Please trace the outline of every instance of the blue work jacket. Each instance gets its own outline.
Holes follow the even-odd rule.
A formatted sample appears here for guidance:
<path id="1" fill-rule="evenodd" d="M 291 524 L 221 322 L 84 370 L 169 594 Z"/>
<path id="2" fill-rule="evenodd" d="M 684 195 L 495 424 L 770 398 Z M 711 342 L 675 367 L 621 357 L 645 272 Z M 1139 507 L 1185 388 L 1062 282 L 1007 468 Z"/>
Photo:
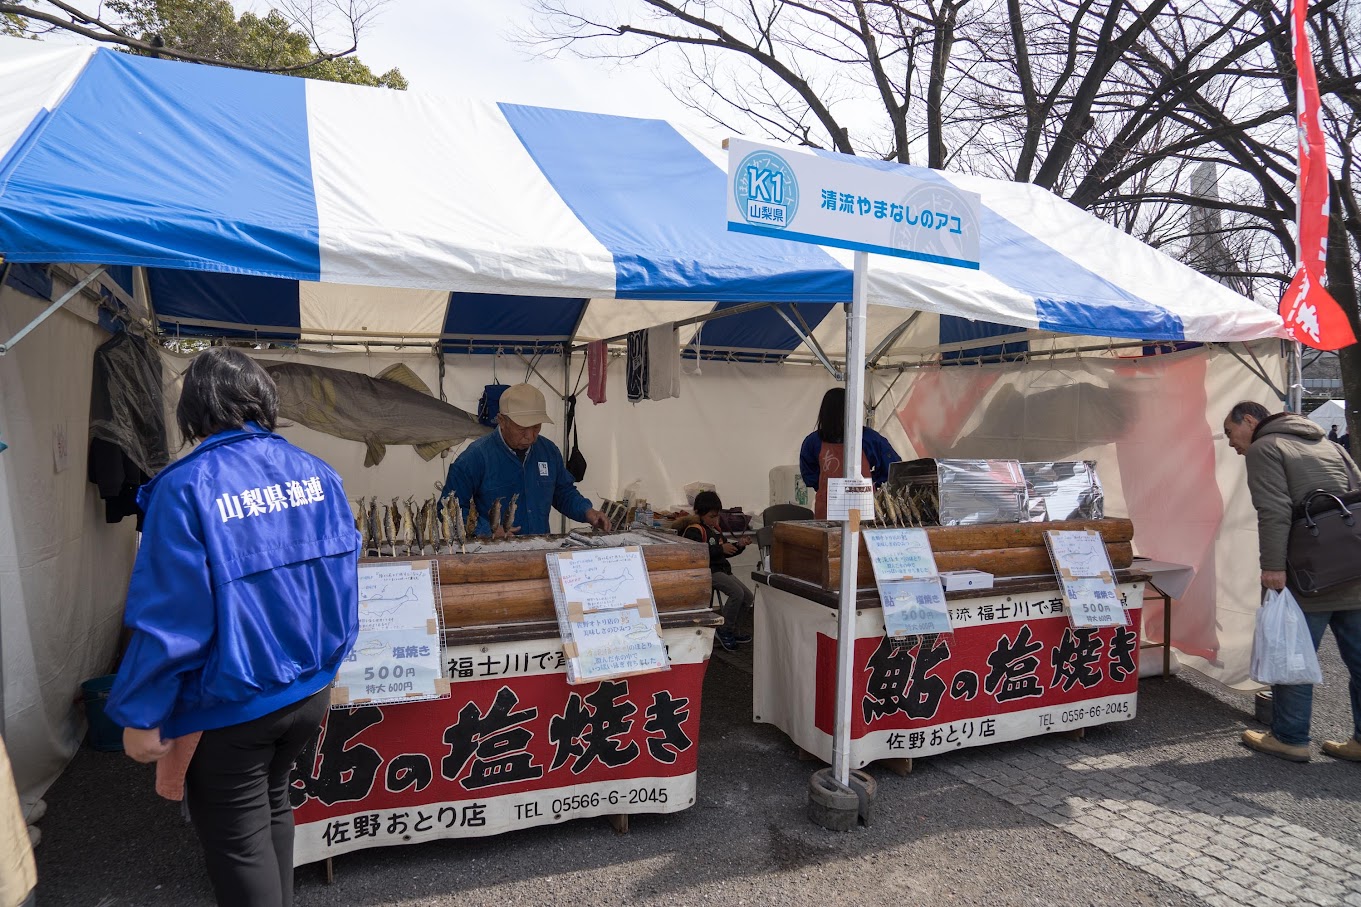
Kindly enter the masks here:
<path id="1" fill-rule="evenodd" d="M 530 446 L 523 462 L 505 442 L 499 429 L 472 442 L 455 460 L 448 472 L 442 496 L 455 493 L 466 515 L 470 501 L 475 501 L 478 510 L 477 535 L 491 535 L 489 516 L 496 500 L 501 499 L 503 508 L 508 507 L 512 495 L 519 494 L 515 524 L 520 527 L 520 536 L 550 533 L 549 518 L 553 507 L 575 521 L 584 522 L 592 503 L 579 492 L 566 468 L 560 451 L 553 442 L 541 436 Z"/>
<path id="2" fill-rule="evenodd" d="M 167 467 L 140 491 L 138 500 L 147 517 L 128 592 L 124 624 L 134 631 L 105 710 L 122 727 L 161 728 L 163 739 L 247 722 L 306 698 L 329 685 L 355 641 L 358 628 L 357 562 L 361 543 L 341 481 L 326 463 L 253 423 L 213 435 L 185 457 Z"/>
<path id="3" fill-rule="evenodd" d="M 865 426 L 862 430 L 862 451 L 870 465 L 872 483 L 876 488 L 888 480 L 889 466 L 901 459 L 888 441 L 876 431 Z M 820 477 L 819 455 L 822 443 L 820 436 L 814 431 L 804 438 L 800 452 L 800 473 L 806 487 L 815 490 L 819 487 Z"/>

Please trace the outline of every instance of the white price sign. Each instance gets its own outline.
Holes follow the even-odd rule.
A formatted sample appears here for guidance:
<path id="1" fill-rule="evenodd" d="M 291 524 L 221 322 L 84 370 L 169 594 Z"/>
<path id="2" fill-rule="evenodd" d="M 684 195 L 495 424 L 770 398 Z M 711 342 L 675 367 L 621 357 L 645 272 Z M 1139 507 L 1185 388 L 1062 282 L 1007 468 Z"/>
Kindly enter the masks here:
<path id="1" fill-rule="evenodd" d="M 952 632 L 944 591 L 938 578 L 880 583 L 879 589 L 887 635 L 892 638 Z"/>
<path id="2" fill-rule="evenodd" d="M 868 520 L 873 518 L 873 485 L 871 479 L 861 478 L 828 478 L 827 520 L 842 521 L 851 519 L 850 511 L 857 510 L 860 518 Z"/>
<path id="3" fill-rule="evenodd" d="M 450 685 L 443 675 L 436 561 L 424 560 L 359 564 L 359 632 L 356 644 L 337 674 L 332 697 L 333 706 L 394 703 L 448 697 Z"/>
<path id="4" fill-rule="evenodd" d="M 1068 607 L 1070 624 L 1076 628 L 1122 626 L 1127 625 L 1128 619 L 1116 588 L 1112 582 L 1099 577 L 1063 579 L 1061 584 L 1063 596 Z"/>

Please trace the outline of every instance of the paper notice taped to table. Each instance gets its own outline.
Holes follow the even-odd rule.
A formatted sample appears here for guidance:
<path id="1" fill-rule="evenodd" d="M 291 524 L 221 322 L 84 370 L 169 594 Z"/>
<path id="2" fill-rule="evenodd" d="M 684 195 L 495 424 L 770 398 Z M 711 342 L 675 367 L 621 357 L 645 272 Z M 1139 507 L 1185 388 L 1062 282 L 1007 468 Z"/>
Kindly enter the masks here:
<path id="1" fill-rule="evenodd" d="M 1114 573 L 1102 538 L 1098 532 L 1090 531 L 1046 531 L 1044 536 L 1059 583 L 1061 595 L 1067 608 L 1071 626 L 1078 628 L 1121 626 L 1127 625 L 1128 619 L 1114 581 Z"/>
<path id="2" fill-rule="evenodd" d="M 545 556 L 567 663 L 567 681 L 574 684 L 669 669 L 669 660 L 661 636 L 660 623 L 643 553 L 638 546 L 578 551 L 569 560 L 552 553 Z"/>
<path id="3" fill-rule="evenodd" d="M 869 520 L 873 518 L 873 485 L 870 479 L 859 477 L 855 478 L 828 478 L 827 520 L 842 521 L 851 519 L 851 510 L 857 511 L 861 519 Z"/>
<path id="4" fill-rule="evenodd" d="M 877 528 L 864 530 L 865 541 L 877 583 L 882 583 L 906 579 L 936 577 L 938 573 L 928 535 L 923 528 Z"/>
<path id="5" fill-rule="evenodd" d="M 935 578 L 879 583 L 879 590 L 887 635 L 891 638 L 952 633 L 952 628 L 940 579 Z"/>

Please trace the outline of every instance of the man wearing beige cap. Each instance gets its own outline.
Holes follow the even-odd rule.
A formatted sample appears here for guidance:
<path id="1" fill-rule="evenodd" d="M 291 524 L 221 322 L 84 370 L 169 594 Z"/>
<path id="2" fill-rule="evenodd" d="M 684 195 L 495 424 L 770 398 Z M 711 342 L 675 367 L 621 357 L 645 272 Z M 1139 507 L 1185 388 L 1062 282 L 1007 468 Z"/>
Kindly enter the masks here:
<path id="1" fill-rule="evenodd" d="M 475 502 L 478 514 L 477 531 L 478 536 L 502 535 L 500 527 L 493 528 L 487 520 L 497 500 L 501 501 L 503 511 L 518 494 L 514 532 L 529 535 L 549 533 L 550 508 L 554 508 L 574 520 L 588 523 L 603 531 L 610 528 L 608 519 L 577 490 L 556 444 L 539 434 L 544 422 L 552 424 L 542 392 L 527 383 L 507 388 L 500 397 L 496 431 L 471 443 L 455 460 L 449 470 L 442 495 L 455 494 L 466 513 L 471 502 Z"/>

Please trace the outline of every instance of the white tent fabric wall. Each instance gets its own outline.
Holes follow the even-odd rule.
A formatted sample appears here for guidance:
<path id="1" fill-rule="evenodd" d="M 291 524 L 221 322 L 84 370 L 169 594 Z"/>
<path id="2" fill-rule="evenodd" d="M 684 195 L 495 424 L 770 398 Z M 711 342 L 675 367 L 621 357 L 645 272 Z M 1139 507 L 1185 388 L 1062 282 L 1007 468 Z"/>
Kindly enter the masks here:
<path id="1" fill-rule="evenodd" d="M 1255 688 L 1247 676 L 1255 614 L 1260 600 L 1255 517 L 1246 486 L 1243 462 L 1224 442 L 1221 423 L 1231 405 L 1246 398 L 1279 410 L 1274 393 L 1230 354 L 1203 348 L 1170 355 L 1133 359 L 1093 356 L 1041 359 L 1022 364 L 952 367 L 907 371 L 885 410 L 895 412 L 909 442 L 899 452 L 906 458 L 914 456 L 1097 460 L 1109 515 L 1129 515 L 1134 521 L 1136 554 L 1196 566 L 1197 579 L 1173 610 L 1173 642 L 1188 664 L 1229 687 Z M 1278 381 L 1285 377 L 1279 342 L 1263 341 L 1253 351 Z M 1161 612 L 1155 607 L 1145 609 L 1145 622 L 1157 631 Z"/>
<path id="2" fill-rule="evenodd" d="M 799 446 L 814 424 L 820 397 L 834 382 L 822 366 L 703 362 L 698 376 L 691 361 L 683 363 L 680 398 L 631 404 L 627 401 L 623 358 L 615 358 L 609 367 L 607 403 L 595 407 L 585 395 L 584 381 L 578 397 L 579 438 L 589 469 L 579 489 L 594 501 L 617 497 L 624 487 L 640 480 L 641 495 L 662 509 L 685 502 L 683 486 L 696 480 L 715 483 L 725 503 L 758 513 L 768 504 L 770 468 L 797 463 Z M 408 446 L 390 446 L 380 466 L 364 468 L 364 445 L 294 425 L 279 432 L 332 465 L 342 476 L 351 499 L 376 495 L 381 499 L 426 494 L 442 483 L 454 455 L 425 462 Z M 259 359 L 305 363 L 377 374 L 395 362 L 406 362 L 438 396 L 438 362 L 429 352 L 295 352 L 264 350 L 252 353 Z M 474 412 L 484 386 L 494 380 L 491 356 L 448 355 L 444 388 L 450 404 Z M 544 390 L 555 425 L 545 427 L 544 434 L 562 447 L 562 407 L 554 391 L 562 388 L 562 358 L 546 355 L 537 367 L 555 386 L 551 390 L 536 376 L 530 382 Z M 178 396 L 176 379 L 191 357 L 166 353 L 167 405 L 173 409 Z M 513 357 L 502 357 L 495 371 L 501 383 L 517 383 L 525 378 L 525 364 Z M 574 382 L 585 357 L 576 356 L 571 375 Z"/>
<path id="3" fill-rule="evenodd" d="M 1339 435 L 1347 434 L 1347 427 L 1345 401 L 1332 399 L 1325 401 L 1308 414 L 1308 418 L 1316 424 L 1326 432 L 1336 425 Z"/>
<path id="4" fill-rule="evenodd" d="M 0 360 L 0 429 L 9 448 L 0 454 L 0 634 L 3 645 L 4 697 L 6 739 L 21 798 L 30 803 L 56 778 L 79 745 L 84 729 L 83 715 L 73 704 L 83 680 L 106 673 L 115 655 L 126 587 L 137 542 L 132 519 L 109 525 L 95 487 L 86 480 L 92 353 L 110 335 L 75 312 L 89 311 L 89 303 L 81 299 L 54 315 Z M 40 302 L 7 287 L 0 289 L 0 337 L 9 338 L 44 308 Z M 69 452 L 64 464 L 58 462 L 53 449 L 58 430 L 65 433 Z"/>

